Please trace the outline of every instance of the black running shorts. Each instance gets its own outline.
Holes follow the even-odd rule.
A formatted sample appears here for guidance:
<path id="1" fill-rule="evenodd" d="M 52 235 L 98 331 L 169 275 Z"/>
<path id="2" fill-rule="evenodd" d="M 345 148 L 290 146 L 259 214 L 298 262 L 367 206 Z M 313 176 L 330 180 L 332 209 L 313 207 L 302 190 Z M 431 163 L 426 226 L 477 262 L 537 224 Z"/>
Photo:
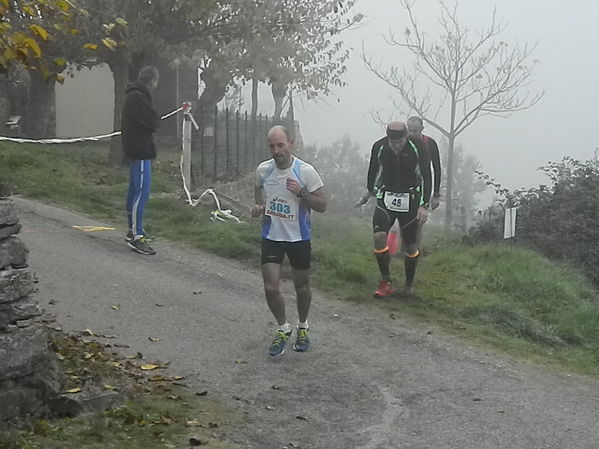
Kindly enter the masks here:
<path id="1" fill-rule="evenodd" d="M 416 194 L 411 197 L 410 202 L 410 208 L 409 212 L 401 212 L 389 211 L 386 207 L 382 199 L 378 199 L 373 218 L 373 232 L 384 232 L 388 233 L 394 222 L 397 220 L 401 231 L 401 235 L 402 239 L 405 244 L 413 244 L 417 242 L 418 226 L 417 215 L 420 204 L 420 195 Z"/>
<path id="2" fill-rule="evenodd" d="M 305 270 L 310 268 L 311 262 L 311 243 L 309 240 L 305 241 L 289 242 L 269 240 L 262 238 L 262 249 L 261 264 L 269 263 L 282 264 L 286 253 L 292 267 L 299 270 Z"/>

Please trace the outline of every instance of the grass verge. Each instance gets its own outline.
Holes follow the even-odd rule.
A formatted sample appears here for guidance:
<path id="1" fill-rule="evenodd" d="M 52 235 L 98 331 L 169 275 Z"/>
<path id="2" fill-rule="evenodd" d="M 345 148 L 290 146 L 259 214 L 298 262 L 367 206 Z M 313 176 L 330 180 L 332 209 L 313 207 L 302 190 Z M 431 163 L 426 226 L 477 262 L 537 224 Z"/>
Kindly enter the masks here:
<path id="1" fill-rule="evenodd" d="M 421 259 L 416 283 L 418 298 L 411 300 L 376 301 L 376 305 L 392 312 L 406 313 L 478 340 L 514 355 L 554 364 L 587 374 L 599 374 L 599 294 L 580 273 L 566 265 L 553 263 L 531 251 L 506 245 L 465 247 L 427 225 L 425 240 L 428 255 Z M 98 218 L 122 224 L 124 220 L 123 205 L 127 179 L 125 168 L 112 169 L 106 166 L 108 147 L 100 144 L 41 149 L 37 147 L 0 144 L 0 180 L 8 181 L 24 196 L 69 207 Z M 148 233 L 187 243 L 223 256 L 244 259 L 256 265 L 259 257 L 259 223 L 250 220 L 243 224 L 211 222 L 208 209 L 192 208 L 186 205 L 181 195 L 177 152 L 162 152 L 154 167 L 153 194 L 147 209 Z M 378 281 L 378 272 L 372 253 L 370 220 L 314 214 L 314 282 L 319 289 L 347 300 L 372 301 L 372 292 Z M 403 279 L 402 258 L 394 258 L 392 268 L 395 279 Z"/>

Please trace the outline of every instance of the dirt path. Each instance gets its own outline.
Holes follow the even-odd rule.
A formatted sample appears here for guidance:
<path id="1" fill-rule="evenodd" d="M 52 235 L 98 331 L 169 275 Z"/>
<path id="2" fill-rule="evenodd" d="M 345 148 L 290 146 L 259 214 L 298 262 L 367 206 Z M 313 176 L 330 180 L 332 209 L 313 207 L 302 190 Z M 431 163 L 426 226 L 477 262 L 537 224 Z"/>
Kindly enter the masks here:
<path id="1" fill-rule="evenodd" d="M 599 380 L 559 374 L 482 351 L 446 335 L 442 335 L 400 317 L 394 320 L 367 300 L 363 305 L 348 304 L 316 294 L 310 318 L 314 350 L 301 354 L 288 350 L 281 358 L 273 359 L 266 354 L 274 325 L 263 296 L 260 274 L 238 263 L 164 241 L 156 242 L 157 256 L 142 256 L 130 251 L 123 240 L 124 230 L 82 233 L 71 226 L 102 224 L 55 208 L 16 198 L 23 226 L 21 237 L 30 248 L 30 265 L 39 276 L 39 301 L 46 310 L 56 314 L 61 325 L 68 330 L 92 329 L 96 332 L 117 335 L 117 340 L 144 354 L 147 359 L 170 360 L 172 373 L 186 376 L 189 386 L 207 391 L 248 416 L 248 424 L 234 439 L 242 448 L 361 449 L 415 448 L 480 449 L 599 449 Z M 288 295 L 290 322 L 297 319 L 292 295 Z M 159 337 L 160 342 L 150 342 L 148 337 Z"/>

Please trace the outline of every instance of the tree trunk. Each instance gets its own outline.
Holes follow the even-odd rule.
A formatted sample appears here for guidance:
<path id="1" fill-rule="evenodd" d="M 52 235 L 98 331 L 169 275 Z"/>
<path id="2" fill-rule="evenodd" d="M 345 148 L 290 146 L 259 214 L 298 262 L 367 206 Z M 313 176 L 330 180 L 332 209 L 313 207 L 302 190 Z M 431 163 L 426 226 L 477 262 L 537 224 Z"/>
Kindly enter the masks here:
<path id="1" fill-rule="evenodd" d="M 453 208 L 453 183 L 454 161 L 454 156 L 455 134 L 452 132 L 449 137 L 448 150 L 447 169 L 446 192 L 446 201 L 445 222 L 445 226 L 447 230 L 452 230 Z"/>
<path id="2" fill-rule="evenodd" d="M 446 209 L 445 226 L 446 230 L 451 231 L 452 229 L 453 207 L 453 186 L 454 164 L 454 150 L 456 135 L 456 119 L 457 99 L 456 101 L 457 90 L 451 90 L 451 97 L 450 123 L 448 141 L 449 139 L 448 148 L 446 192 Z"/>
<path id="3" fill-rule="evenodd" d="M 199 161 L 204 157 L 204 166 L 206 170 L 210 166 L 209 161 L 215 162 L 218 159 L 215 134 L 217 127 L 217 122 L 218 118 L 215 112 L 217 104 L 224 98 L 227 89 L 227 85 L 223 77 L 218 76 L 218 66 L 216 69 L 208 67 L 201 73 L 201 78 L 204 83 L 204 89 L 198 101 L 197 110 L 199 110 L 200 118 L 199 124 L 200 128 L 199 132 L 202 139 L 202 151 L 203 155 L 199 155 L 192 152 L 192 172 L 198 173 L 195 167 L 199 166 Z M 214 180 L 218 178 L 218 173 L 213 168 L 212 179 Z M 207 173 L 199 173 L 204 176 Z"/>
<path id="4" fill-rule="evenodd" d="M 127 61 L 123 57 L 118 57 L 109 63 L 109 66 L 113 76 L 114 82 L 114 100 L 113 123 L 113 130 L 117 131 L 121 129 L 121 123 L 122 109 L 125 96 L 125 91 L 129 78 L 129 69 Z M 121 136 L 116 136 L 111 138 L 109 156 L 109 164 L 116 166 L 123 164 L 125 158 L 122 149 Z"/>
<path id="5" fill-rule="evenodd" d="M 282 110 L 285 97 L 287 93 L 287 88 L 284 82 L 273 80 L 271 82 L 271 90 L 273 97 L 275 107 L 273 115 L 273 121 L 279 121 L 281 117 Z"/>
<path id="6" fill-rule="evenodd" d="M 42 75 L 37 72 L 31 72 L 26 116 L 25 131 L 26 136 L 30 138 L 37 139 L 55 137 L 56 133 L 56 107 L 55 80 L 46 80 Z"/>

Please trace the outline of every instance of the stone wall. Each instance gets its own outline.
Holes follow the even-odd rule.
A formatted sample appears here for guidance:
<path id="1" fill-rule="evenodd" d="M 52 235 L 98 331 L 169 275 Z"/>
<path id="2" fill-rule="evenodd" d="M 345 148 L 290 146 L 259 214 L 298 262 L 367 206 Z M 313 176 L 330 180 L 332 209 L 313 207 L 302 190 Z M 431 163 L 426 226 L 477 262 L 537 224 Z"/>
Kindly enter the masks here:
<path id="1" fill-rule="evenodd" d="M 16 235 L 21 230 L 14 203 L 10 199 L 0 197 L 0 405 L 0 425 L 25 416 L 46 416 L 49 412 L 49 404 L 60 395 L 61 386 L 60 375 L 55 355 L 48 347 L 48 338 L 44 326 L 35 319 L 42 315 L 42 310 L 31 297 L 35 290 L 34 277 L 27 267 L 28 250 Z"/>

